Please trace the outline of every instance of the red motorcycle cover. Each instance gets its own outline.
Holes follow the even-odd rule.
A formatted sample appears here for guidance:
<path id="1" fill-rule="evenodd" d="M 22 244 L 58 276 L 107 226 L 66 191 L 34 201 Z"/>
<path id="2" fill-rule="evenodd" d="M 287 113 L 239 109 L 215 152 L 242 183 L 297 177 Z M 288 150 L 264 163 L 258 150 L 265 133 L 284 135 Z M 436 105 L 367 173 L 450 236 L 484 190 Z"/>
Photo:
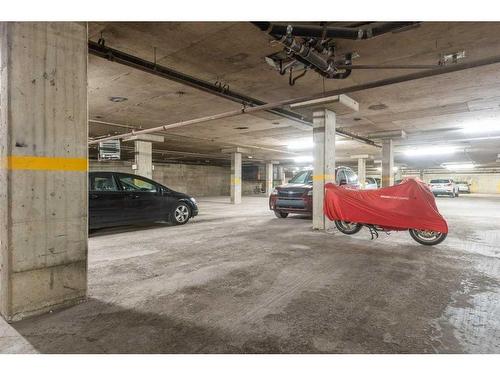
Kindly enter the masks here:
<path id="1" fill-rule="evenodd" d="M 377 225 L 389 230 L 402 230 L 409 229 L 430 230 L 448 234 L 448 224 L 438 211 L 433 194 L 423 182 L 412 179 L 407 179 L 398 185 L 374 190 L 356 190 L 342 187 L 329 183 L 325 185 L 324 213 L 331 221 L 338 220 Z"/>

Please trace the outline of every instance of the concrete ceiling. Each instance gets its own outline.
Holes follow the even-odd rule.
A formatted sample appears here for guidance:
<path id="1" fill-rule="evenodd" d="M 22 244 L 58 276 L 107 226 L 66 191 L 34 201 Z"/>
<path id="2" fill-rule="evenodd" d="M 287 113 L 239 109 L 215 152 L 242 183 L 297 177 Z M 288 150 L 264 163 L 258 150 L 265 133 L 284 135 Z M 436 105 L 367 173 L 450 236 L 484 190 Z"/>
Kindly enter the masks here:
<path id="1" fill-rule="evenodd" d="M 151 23 L 89 23 L 89 39 L 96 41 L 102 34 L 108 46 L 153 61 L 155 50 L 157 63 L 210 82 L 222 82 L 235 91 L 269 102 L 308 95 L 407 73 L 400 70 L 356 70 L 346 80 L 326 80 L 315 72 L 309 72 L 293 86 L 288 86 L 288 77 L 280 75 L 264 62 L 264 57 L 282 49 L 267 35 L 247 22 Z M 483 119 L 498 119 L 500 114 L 500 66 L 497 64 L 351 94 L 360 105 L 359 112 L 338 116 L 338 125 L 364 136 L 381 130 L 404 129 L 410 138 L 402 143 L 417 144 L 423 141 L 439 144 L 452 139 L 462 150 L 452 158 L 458 161 L 469 160 L 491 167 L 500 164 L 495 162 L 500 151 L 500 139 L 486 139 L 484 134 L 461 134 L 458 129 L 465 124 L 480 124 Z M 146 128 L 237 109 L 240 105 L 214 95 L 91 55 L 89 59 L 89 103 L 90 119 Z M 442 54 L 465 50 L 468 61 L 500 54 L 500 23 L 425 23 L 416 28 L 363 41 L 339 40 L 335 44 L 340 52 L 356 51 L 359 55 L 353 64 L 437 64 Z M 206 159 L 209 154 L 217 155 L 222 147 L 240 145 L 250 146 L 256 159 L 289 160 L 292 156 L 286 146 L 291 139 L 311 136 L 311 132 L 297 129 L 292 121 L 264 111 L 253 115 L 246 115 L 168 130 L 164 144 L 155 144 L 155 149 L 205 154 L 199 157 L 185 154 L 185 160 Z M 344 141 L 339 144 L 337 154 L 340 160 L 349 160 L 350 155 L 370 154 L 375 158 L 380 158 L 380 149 L 353 141 Z M 413 160 L 396 153 L 397 161 L 416 167 L 435 166 L 450 160 L 432 158 Z M 90 124 L 90 137 L 126 132 L 128 128 L 99 124 Z M 129 99 L 118 104 L 108 99 L 114 96 L 122 96 Z M 500 132 L 485 134 L 491 136 L 500 136 Z"/>

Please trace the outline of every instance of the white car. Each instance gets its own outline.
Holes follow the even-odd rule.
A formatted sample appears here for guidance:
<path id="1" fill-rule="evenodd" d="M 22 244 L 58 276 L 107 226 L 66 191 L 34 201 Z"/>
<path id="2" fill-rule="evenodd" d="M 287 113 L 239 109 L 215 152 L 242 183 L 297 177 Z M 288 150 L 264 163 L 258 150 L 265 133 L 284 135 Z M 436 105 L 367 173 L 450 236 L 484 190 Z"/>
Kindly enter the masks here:
<path id="1" fill-rule="evenodd" d="M 470 189 L 470 185 L 468 182 L 464 181 L 460 181 L 456 182 L 456 184 L 458 187 L 459 193 L 471 193 Z"/>
<path id="2" fill-rule="evenodd" d="M 429 185 L 432 192 L 435 196 L 440 195 L 447 195 L 451 197 L 459 197 L 459 189 L 457 185 L 452 179 L 448 178 L 444 178 L 442 179 L 434 179 L 430 181 Z"/>
<path id="3" fill-rule="evenodd" d="M 378 189 L 379 187 L 376 178 L 370 177 L 366 177 L 365 182 L 364 189 L 369 190 Z"/>

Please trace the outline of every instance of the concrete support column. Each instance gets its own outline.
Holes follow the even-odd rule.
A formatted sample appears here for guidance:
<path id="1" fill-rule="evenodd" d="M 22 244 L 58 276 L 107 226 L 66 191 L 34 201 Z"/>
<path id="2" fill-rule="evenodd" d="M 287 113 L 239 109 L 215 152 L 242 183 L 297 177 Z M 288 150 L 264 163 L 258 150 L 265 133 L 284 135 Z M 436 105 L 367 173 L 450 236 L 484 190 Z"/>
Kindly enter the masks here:
<path id="1" fill-rule="evenodd" d="M 136 164 L 135 174 L 151 179 L 152 179 L 152 173 L 153 169 L 152 160 L 152 143 L 145 141 L 135 141 L 135 166 Z"/>
<path id="2" fill-rule="evenodd" d="M 419 170 L 419 177 L 421 181 L 424 181 L 424 170 Z"/>
<path id="3" fill-rule="evenodd" d="M 266 196 L 270 196 L 273 189 L 273 163 L 266 163 Z"/>
<path id="4" fill-rule="evenodd" d="M 285 185 L 286 183 L 286 179 L 284 169 L 282 166 L 279 166 L 279 175 L 280 183 L 281 185 Z"/>
<path id="5" fill-rule="evenodd" d="M 397 170 L 394 174 L 395 177 L 393 178 L 396 180 L 401 180 L 402 178 L 402 173 L 401 168 L 397 168 Z"/>
<path id="6" fill-rule="evenodd" d="M 15 23 L 0 23 L 0 313 L 6 320 L 11 321 L 77 303 L 85 297 L 87 281 L 87 209 L 88 205 L 87 174 L 87 132 L 87 32 L 85 23 L 61 22 Z"/>
<path id="7" fill-rule="evenodd" d="M 231 204 L 241 204 L 241 186 L 242 164 L 242 153 L 236 152 L 231 154 L 231 181 L 230 179 L 231 186 L 230 190 L 231 198 Z"/>
<path id="8" fill-rule="evenodd" d="M 394 164 L 393 143 L 392 139 L 384 139 L 382 142 L 382 179 L 381 183 L 382 187 L 386 187 L 394 185 L 394 174 L 393 170 Z"/>
<path id="9" fill-rule="evenodd" d="M 366 180 L 366 159 L 364 158 L 358 158 L 358 178 L 360 185 L 361 189 L 363 189 L 365 188 Z"/>
<path id="10" fill-rule="evenodd" d="M 323 211 L 324 193 L 324 185 L 329 182 L 335 183 L 335 133 L 336 117 L 334 112 L 326 109 L 318 111 L 314 111 L 313 116 L 313 140 L 314 144 L 313 155 L 314 159 L 313 164 L 313 228 L 319 230 L 325 229 L 325 216 Z M 326 230 L 331 224 L 326 220 Z"/>

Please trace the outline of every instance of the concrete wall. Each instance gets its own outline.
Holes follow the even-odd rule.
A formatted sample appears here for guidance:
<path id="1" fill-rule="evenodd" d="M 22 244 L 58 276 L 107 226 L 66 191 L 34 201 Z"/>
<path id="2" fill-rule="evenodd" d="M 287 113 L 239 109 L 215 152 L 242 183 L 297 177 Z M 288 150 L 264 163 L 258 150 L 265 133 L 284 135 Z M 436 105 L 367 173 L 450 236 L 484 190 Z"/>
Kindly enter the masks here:
<path id="1" fill-rule="evenodd" d="M 230 187 L 230 167 L 225 167 L 198 165 L 176 164 L 154 164 L 153 179 L 154 180 L 174 190 L 192 195 L 195 197 L 212 196 L 228 196 Z M 134 173 L 131 167 L 132 163 L 123 161 L 117 162 L 106 162 L 90 161 L 90 171 L 116 171 L 128 173 Z"/>
<path id="2" fill-rule="evenodd" d="M 468 181 L 471 185 L 471 192 L 477 193 L 500 194 L 500 174 L 459 174 L 454 173 L 450 174 L 424 174 L 424 181 L 428 182 L 432 179 L 447 177 L 449 177 L 457 181 Z"/>

